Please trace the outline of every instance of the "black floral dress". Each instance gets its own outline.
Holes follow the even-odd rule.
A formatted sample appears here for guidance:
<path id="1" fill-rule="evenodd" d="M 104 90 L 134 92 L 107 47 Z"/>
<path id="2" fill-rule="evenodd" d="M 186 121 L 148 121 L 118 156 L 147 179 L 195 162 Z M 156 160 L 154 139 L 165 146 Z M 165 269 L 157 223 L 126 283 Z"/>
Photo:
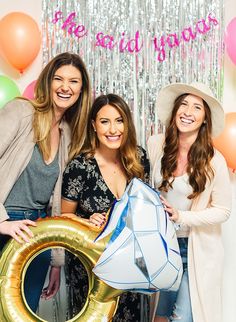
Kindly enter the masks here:
<path id="1" fill-rule="evenodd" d="M 107 212 L 116 199 L 106 184 L 103 178 L 95 158 L 87 158 L 82 154 L 72 160 L 67 166 L 63 175 L 62 198 L 78 202 L 77 211 L 78 216 L 88 219 L 93 213 L 98 212 L 98 213 Z M 69 252 L 66 252 L 66 263 L 65 267 L 66 273 L 66 283 L 68 287 L 69 297 L 69 303 L 67 320 L 78 314 L 84 306 L 88 291 L 88 280 L 85 268 L 78 258 Z M 121 295 L 117 311 L 113 319 L 116 322 L 126 322 L 130 321 L 135 322 L 148 322 L 149 300 L 147 295 L 130 292 L 126 292 Z M 145 181 L 149 181 L 150 166 L 144 149 L 138 146 L 138 150 L 145 173 Z"/>

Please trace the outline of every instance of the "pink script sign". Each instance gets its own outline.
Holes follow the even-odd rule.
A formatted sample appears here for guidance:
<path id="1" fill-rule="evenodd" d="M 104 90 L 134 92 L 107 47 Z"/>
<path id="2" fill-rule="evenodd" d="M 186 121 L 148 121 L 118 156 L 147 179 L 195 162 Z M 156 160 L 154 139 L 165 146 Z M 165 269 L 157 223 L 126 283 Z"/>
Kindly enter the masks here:
<path id="1" fill-rule="evenodd" d="M 163 34 L 159 39 L 156 36 L 152 39 L 154 51 L 157 52 L 157 60 L 161 62 L 165 60 L 166 56 L 166 51 L 165 47 L 167 46 L 171 49 L 175 47 L 179 47 L 181 42 L 188 42 L 195 39 L 198 35 L 205 34 L 210 31 L 212 27 L 217 26 L 219 23 L 213 13 L 209 13 L 206 19 L 201 19 L 196 23 L 194 27 L 185 27 L 181 32 L 175 33 Z M 96 39 L 95 46 L 104 48 L 109 50 L 113 50 L 116 46 L 120 52 L 128 52 L 132 54 L 140 52 L 143 46 L 143 39 L 140 34 L 139 30 L 137 30 L 134 37 L 130 37 L 123 31 L 120 36 L 114 37 L 114 35 L 105 34 L 102 32 L 98 32 L 95 37 Z M 70 35 L 73 35 L 79 39 L 87 36 L 88 32 L 83 24 L 79 24 L 74 21 L 76 17 L 76 13 L 72 12 L 64 19 L 61 11 L 57 11 L 54 15 L 54 19 L 51 21 L 55 24 L 60 20 L 62 24 L 61 28 L 67 31 Z"/>

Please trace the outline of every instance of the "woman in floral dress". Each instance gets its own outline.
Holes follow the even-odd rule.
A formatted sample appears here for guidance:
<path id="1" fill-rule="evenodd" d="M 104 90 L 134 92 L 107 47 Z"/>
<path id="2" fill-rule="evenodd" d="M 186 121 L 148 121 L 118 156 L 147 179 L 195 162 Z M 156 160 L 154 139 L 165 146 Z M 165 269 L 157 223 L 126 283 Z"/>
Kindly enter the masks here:
<path id="1" fill-rule="evenodd" d="M 106 219 L 105 215 L 115 201 L 120 199 L 131 179 L 136 177 L 148 182 L 150 166 L 145 150 L 137 145 L 135 130 L 130 110 L 128 106 L 123 99 L 114 94 L 100 95 L 94 102 L 91 111 L 88 122 L 87 137 L 84 145 L 80 151 L 78 151 L 78 156 L 71 160 L 64 173 L 62 191 L 62 213 L 73 213 L 87 220 L 94 225 L 99 226 L 103 225 Z M 69 295 L 69 307 L 68 318 L 71 318 L 81 310 L 85 302 L 88 291 L 88 278 L 84 267 L 77 257 L 67 252 L 66 259 L 66 272 Z M 112 321 L 119 322 L 130 321 L 135 322 L 148 321 L 148 311 L 149 303 L 148 296 L 136 293 L 127 292 L 121 295 L 117 311 Z"/>

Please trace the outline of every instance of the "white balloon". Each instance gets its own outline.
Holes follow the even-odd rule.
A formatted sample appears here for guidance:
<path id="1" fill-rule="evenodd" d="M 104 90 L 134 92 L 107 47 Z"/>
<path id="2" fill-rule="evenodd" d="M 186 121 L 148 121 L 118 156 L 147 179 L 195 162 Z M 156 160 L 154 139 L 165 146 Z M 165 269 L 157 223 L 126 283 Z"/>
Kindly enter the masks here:
<path id="1" fill-rule="evenodd" d="M 113 288 L 125 290 L 134 290 L 140 292 L 148 293 L 156 292 L 160 290 L 177 290 L 181 281 L 182 273 L 182 262 L 174 226 L 170 220 L 160 200 L 158 192 L 138 179 L 134 178 L 128 186 L 121 200 L 117 201 L 112 210 L 108 223 L 103 231 L 97 238 L 95 242 L 112 233 L 112 236 L 105 250 L 94 267 L 93 271 L 100 279 Z"/>

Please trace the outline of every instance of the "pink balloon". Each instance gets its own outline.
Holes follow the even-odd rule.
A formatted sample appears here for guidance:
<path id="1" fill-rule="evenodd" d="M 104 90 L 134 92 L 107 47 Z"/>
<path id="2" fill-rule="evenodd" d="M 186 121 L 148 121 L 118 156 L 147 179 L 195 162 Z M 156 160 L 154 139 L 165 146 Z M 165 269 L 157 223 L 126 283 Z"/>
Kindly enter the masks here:
<path id="1" fill-rule="evenodd" d="M 227 26 L 225 33 L 225 42 L 226 50 L 230 58 L 235 65 L 236 63 L 236 17 L 234 18 L 233 18 Z"/>
<path id="2" fill-rule="evenodd" d="M 29 99 L 34 99 L 34 90 L 36 82 L 36 80 L 35 80 L 31 82 L 25 89 L 23 93 L 23 96 Z"/>

